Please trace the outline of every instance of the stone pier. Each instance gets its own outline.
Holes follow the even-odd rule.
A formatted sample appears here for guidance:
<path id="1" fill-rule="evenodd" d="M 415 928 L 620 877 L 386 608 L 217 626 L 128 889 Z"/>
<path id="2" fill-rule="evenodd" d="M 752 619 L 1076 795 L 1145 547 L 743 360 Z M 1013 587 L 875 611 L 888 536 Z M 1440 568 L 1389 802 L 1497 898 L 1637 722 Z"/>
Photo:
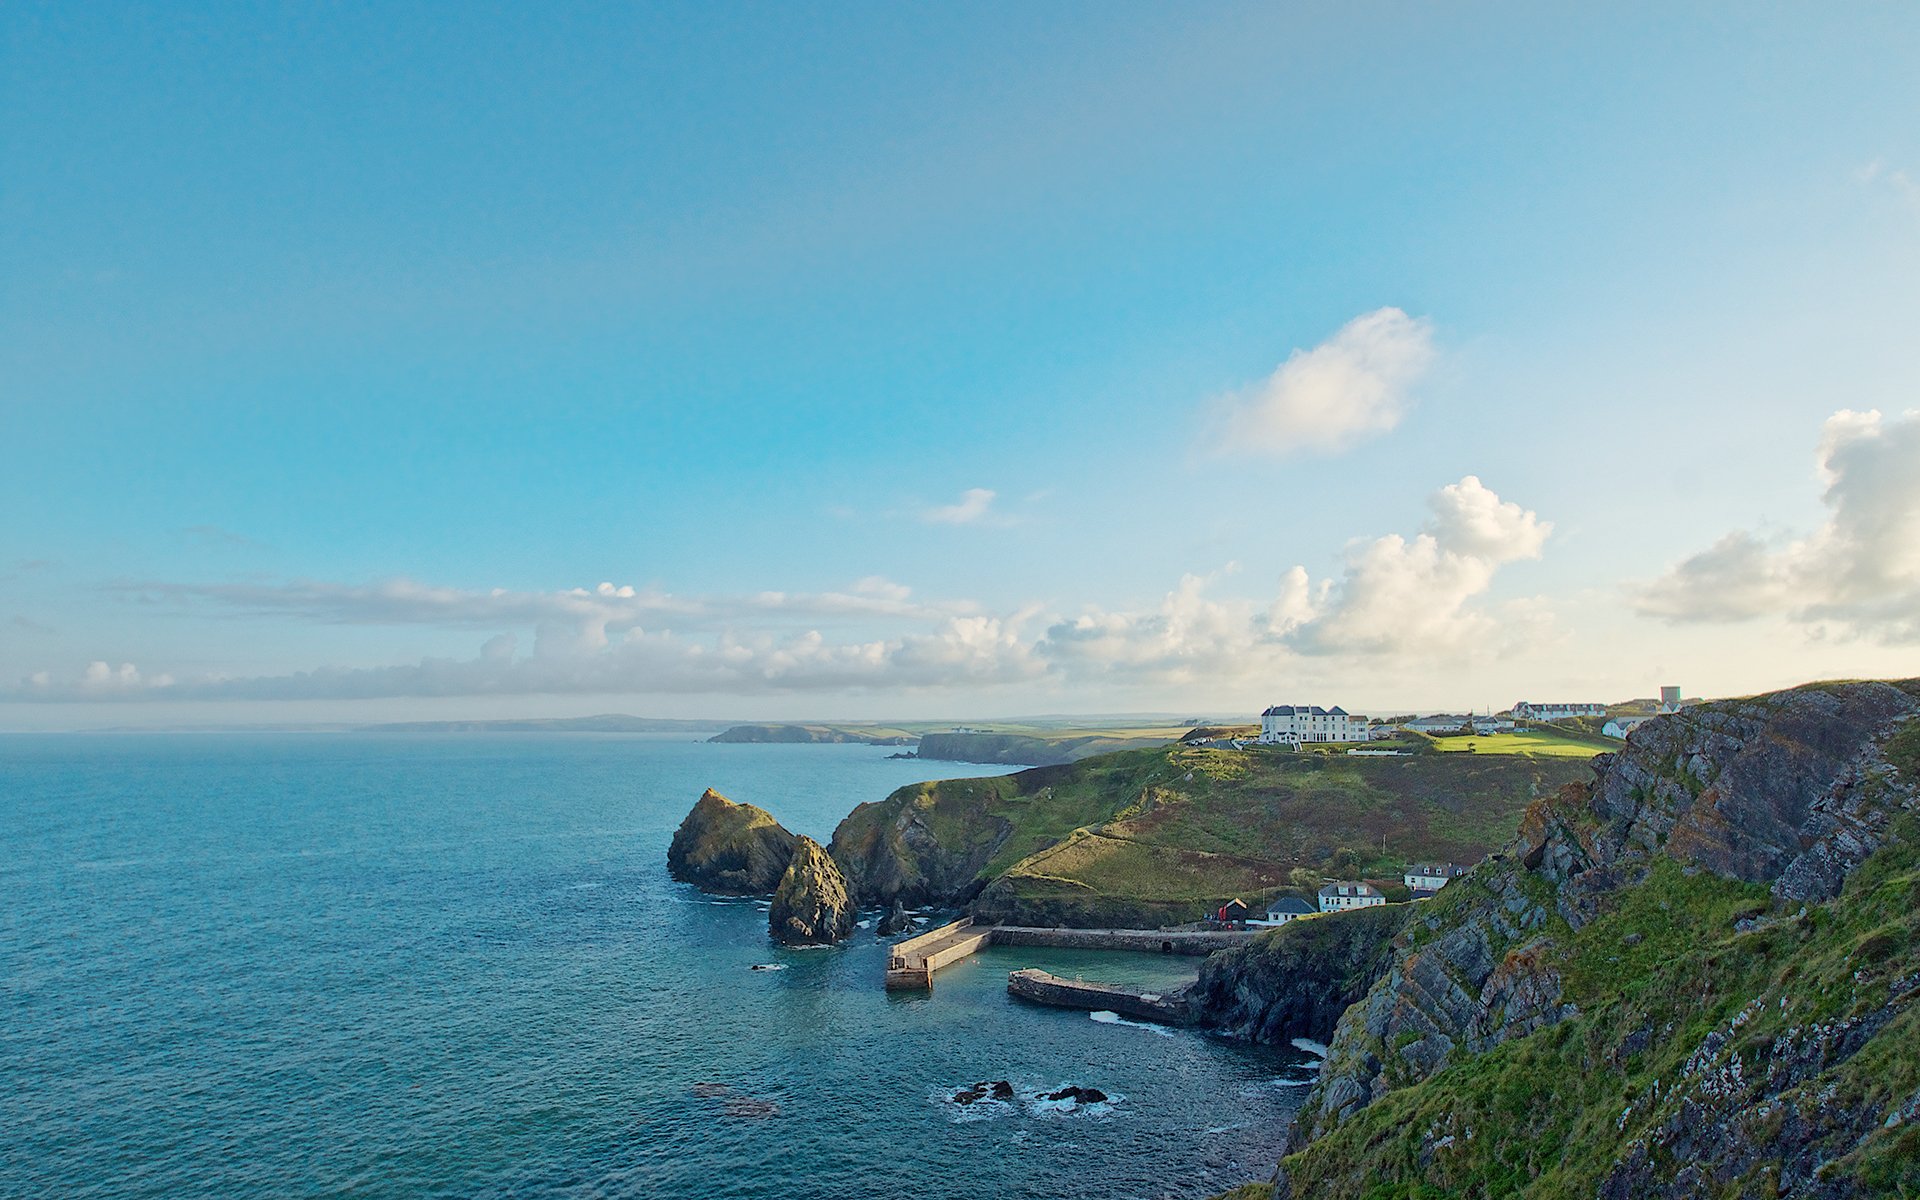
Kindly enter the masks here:
<path id="1" fill-rule="evenodd" d="M 1221 949 L 1247 944 L 1259 931 L 1178 931 L 1052 928 L 1004 926 L 975 926 L 971 918 L 964 918 L 896 944 L 891 948 L 884 985 L 890 990 L 931 990 L 933 972 L 989 945 L 1108 950 L 1193 956 L 1204 956 Z"/>

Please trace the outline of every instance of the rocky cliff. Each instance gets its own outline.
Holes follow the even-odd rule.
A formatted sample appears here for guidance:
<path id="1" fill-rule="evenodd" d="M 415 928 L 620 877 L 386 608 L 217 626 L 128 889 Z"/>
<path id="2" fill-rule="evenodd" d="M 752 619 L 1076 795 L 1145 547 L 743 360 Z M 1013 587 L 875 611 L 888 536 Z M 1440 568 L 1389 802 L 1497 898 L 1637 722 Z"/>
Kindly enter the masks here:
<path id="1" fill-rule="evenodd" d="M 850 935 L 854 926 L 854 908 L 844 879 L 827 852 L 809 837 L 801 836 L 796 840 L 790 863 L 775 890 L 769 912 L 769 932 L 778 940 L 789 945 L 831 944 Z"/>
<path id="2" fill-rule="evenodd" d="M 1620 752 L 1595 759 L 1595 777 L 1529 809 L 1515 843 L 1417 908 L 1394 938 L 1385 972 L 1339 1020 L 1320 1081 L 1300 1111 L 1284 1176 L 1300 1196 L 1359 1196 L 1363 1179 L 1479 1196 L 1539 1190 L 1617 1196 L 1866 1195 L 1920 1176 L 1920 1055 L 1920 963 L 1914 941 L 1920 899 L 1920 741 L 1920 684 L 1837 683 L 1694 707 L 1639 727 Z"/>
<path id="3" fill-rule="evenodd" d="M 949 761 L 1039 766 L 1063 764 L 1098 755 L 1167 744 L 1172 738 L 1135 738 L 1093 734 L 1065 737 L 1051 737 L 1016 734 L 929 733 L 922 736 L 917 753 L 918 758 Z"/>
<path id="4" fill-rule="evenodd" d="M 1262 1043 L 1283 1044 L 1298 1036 L 1324 1042 L 1332 1037 L 1342 1013 L 1363 997 L 1393 962 L 1394 938 L 1410 915 L 1408 905 L 1384 905 L 1295 921 L 1263 935 L 1251 945 L 1215 953 L 1204 962 L 1187 998 L 1196 1020 L 1232 1036 Z"/>
<path id="5" fill-rule="evenodd" d="M 794 853 L 795 837 L 764 810 L 749 804 L 737 804 L 708 788 L 676 831 L 666 855 L 671 876 L 710 891 L 740 896 L 771 893 L 779 884 Z"/>
<path id="6" fill-rule="evenodd" d="M 978 878 L 1012 833 L 1012 821 L 992 811 L 990 802 L 1000 799 L 1004 785 L 997 778 L 916 784 L 899 789 L 884 801 L 859 804 L 836 828 L 830 851 L 858 901 L 886 905 L 901 903 L 911 906 L 963 904 L 975 897 L 985 882 Z"/>
<path id="7" fill-rule="evenodd" d="M 919 740 L 910 734 L 890 733 L 816 725 L 772 724 L 735 725 L 706 740 L 712 743 L 779 744 L 859 744 L 889 746 L 912 745 Z"/>

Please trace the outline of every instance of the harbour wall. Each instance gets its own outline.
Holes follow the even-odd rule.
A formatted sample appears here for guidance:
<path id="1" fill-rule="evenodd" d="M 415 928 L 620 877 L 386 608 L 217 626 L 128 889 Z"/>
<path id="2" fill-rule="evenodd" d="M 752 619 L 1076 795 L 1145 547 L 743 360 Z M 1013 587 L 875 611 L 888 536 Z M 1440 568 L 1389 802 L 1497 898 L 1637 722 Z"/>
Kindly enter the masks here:
<path id="1" fill-rule="evenodd" d="M 1091 1011 L 1110 1011 L 1126 1017 L 1173 1025 L 1191 1025 L 1193 1016 L 1186 999 L 1186 986 L 1162 993 L 1066 979 L 1038 969 L 1030 968 L 1009 973 L 1008 992 L 1016 997 L 1044 1005 Z"/>

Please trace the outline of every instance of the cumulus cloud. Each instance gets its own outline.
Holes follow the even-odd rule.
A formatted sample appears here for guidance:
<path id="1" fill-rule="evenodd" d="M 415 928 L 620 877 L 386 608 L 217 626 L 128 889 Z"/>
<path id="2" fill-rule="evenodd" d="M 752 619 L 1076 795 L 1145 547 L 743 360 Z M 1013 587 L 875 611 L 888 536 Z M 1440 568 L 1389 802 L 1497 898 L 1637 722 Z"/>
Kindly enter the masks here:
<path id="1" fill-rule="evenodd" d="M 1389 306 L 1357 317 L 1312 351 L 1296 350 L 1270 377 L 1218 401 L 1203 440 L 1208 449 L 1221 454 L 1287 455 L 1297 453 L 1335 454 L 1395 428 L 1411 404 L 1410 387 L 1428 370 L 1435 356 L 1430 322 Z"/>
<path id="2" fill-rule="evenodd" d="M 1342 578 L 1314 585 L 1298 566 L 1285 579 L 1271 618 L 1292 645 L 1306 654 L 1404 655 L 1423 651 L 1447 655 L 1505 647 L 1515 635 L 1531 633 L 1466 606 L 1468 601 L 1488 590 L 1501 564 L 1538 557 L 1553 525 L 1501 498 L 1472 475 L 1436 491 L 1427 501 L 1433 517 L 1412 540 L 1391 534 L 1351 549 Z"/>
<path id="3" fill-rule="evenodd" d="M 1211 579 L 1190 575 L 1152 611 L 1111 613 L 1093 609 L 1050 627 L 1038 650 L 1053 661 L 1083 670 L 1096 667 L 1168 682 L 1208 679 L 1233 680 L 1271 675 L 1303 656 L 1375 660 L 1456 659 L 1509 652 L 1538 636 L 1551 618 L 1522 603 L 1495 615 L 1468 606 L 1488 590 L 1501 564 L 1539 556 L 1552 525 L 1514 503 L 1503 501 L 1472 475 L 1436 491 L 1427 502 L 1434 516 L 1412 540 L 1390 534 L 1352 548 L 1342 578 L 1314 582 L 1303 567 L 1293 567 L 1282 579 L 1278 596 L 1269 604 L 1206 598 Z"/>
<path id="4" fill-rule="evenodd" d="M 1829 518 L 1811 536 L 1774 548 L 1752 533 L 1735 531 L 1668 570 L 1661 578 L 1632 590 L 1637 611 L 1673 623 L 1729 623 L 1775 614 L 1839 637 L 1862 638 L 1890 645 L 1920 644 L 1920 412 L 1886 422 L 1878 411 L 1840 410 L 1825 422 L 1815 456 Z"/>
<path id="5" fill-rule="evenodd" d="M 994 490 L 972 488 L 964 492 L 958 503 L 926 509 L 922 514 L 922 519 L 929 522 L 959 525 L 979 522 L 988 515 L 990 507 L 997 494 Z"/>

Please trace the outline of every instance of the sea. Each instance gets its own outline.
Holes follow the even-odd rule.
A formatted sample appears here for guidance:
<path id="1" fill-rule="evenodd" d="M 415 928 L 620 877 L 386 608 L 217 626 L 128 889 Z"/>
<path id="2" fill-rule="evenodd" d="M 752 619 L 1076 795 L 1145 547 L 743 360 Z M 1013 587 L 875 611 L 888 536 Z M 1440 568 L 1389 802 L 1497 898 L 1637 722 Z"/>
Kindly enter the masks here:
<path id="1" fill-rule="evenodd" d="M 720 745 L 686 736 L 356 733 L 16 735 L 0 736 L 0 964 L 6 1010 L 0 1021 L 0 1196 L 85 1197 L 811 1198 L 1204 1197 L 1270 1173 L 1313 1068 L 1311 1054 L 1026 1004 L 1006 995 L 1007 972 L 1028 967 L 1104 981 L 1170 986 L 1192 977 L 1196 959 L 996 947 L 939 973 L 931 994 L 884 991 L 885 942 L 868 926 L 834 949 L 788 950 L 769 941 L 764 901 L 712 897 L 668 878 L 663 857 L 673 831 L 705 787 L 768 809 L 790 828 L 826 843 L 841 816 L 907 783 L 1007 769 L 887 757 L 890 749 L 848 745 Z M 955 1104 L 955 1092 L 996 1079 L 1014 1086 L 1012 1100 Z M 1091 1105 L 1044 1098 L 1070 1084 L 1107 1094 Z"/>

